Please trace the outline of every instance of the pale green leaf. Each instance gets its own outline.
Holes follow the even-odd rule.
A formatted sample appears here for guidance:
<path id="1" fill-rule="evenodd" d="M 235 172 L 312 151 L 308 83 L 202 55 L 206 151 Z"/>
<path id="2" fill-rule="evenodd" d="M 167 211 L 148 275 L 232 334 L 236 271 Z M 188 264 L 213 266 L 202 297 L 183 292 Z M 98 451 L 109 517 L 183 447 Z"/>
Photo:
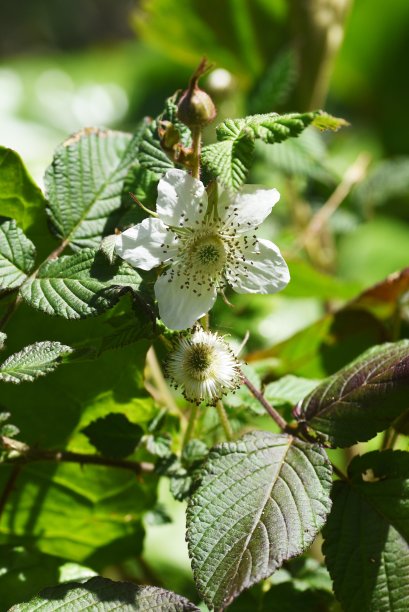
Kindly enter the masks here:
<path id="1" fill-rule="evenodd" d="M 120 216 L 121 199 L 123 184 L 130 167 L 135 160 L 134 142 L 130 134 L 89 128 L 77 133 L 66 141 L 56 151 L 53 162 L 46 172 L 45 181 L 49 204 L 48 210 L 52 225 L 58 237 L 71 244 L 72 248 L 97 247 L 103 236 L 112 233 Z"/>
<path id="2" fill-rule="evenodd" d="M 28 603 L 24 603 L 13 607 L 9 612 L 32 612 L 36 611 L 51 612 L 66 610 L 78 612 L 84 611 L 103 612 L 109 612 L 115 610 L 121 610 L 125 612 L 150 612 L 154 610 L 158 612 L 199 612 L 199 609 L 185 598 L 158 587 L 148 586 L 139 586 L 132 583 L 122 582 L 115 582 L 106 578 L 96 577 L 82 583 L 70 583 L 53 587 L 49 587 Z"/>
<path id="3" fill-rule="evenodd" d="M 330 507 L 331 468 L 325 453 L 321 448 L 297 440 L 290 436 L 256 431 L 243 436 L 238 442 L 225 443 L 212 449 L 204 466 L 200 483 L 190 500 L 187 513 L 187 538 L 196 584 L 207 604 L 219 610 L 227 605 L 244 589 L 270 575 L 286 560 L 299 554 L 309 546 L 322 526 Z"/>
<path id="4" fill-rule="evenodd" d="M 349 480 L 336 482 L 332 493 L 333 507 L 323 532 L 325 540 L 324 549 L 327 566 L 333 579 L 335 594 L 347 612 L 407 612 L 409 604 L 409 454 L 402 451 L 376 451 L 354 458 L 348 469 Z"/>
<path id="5" fill-rule="evenodd" d="M 4 347 L 7 337 L 6 333 L 0 332 L 0 349 L 1 351 Z"/>
<path id="6" fill-rule="evenodd" d="M 294 406 L 319 385 L 321 381 L 299 377 L 291 375 L 287 375 L 267 385 L 264 390 L 264 395 L 269 402 L 276 406 L 290 405 Z"/>
<path id="7" fill-rule="evenodd" d="M 63 356 L 71 353 L 73 349 L 58 342 L 43 341 L 27 346 L 19 352 L 12 355 L 0 366 L 0 381 L 13 383 L 30 382 L 53 371 L 57 367 Z"/>
<path id="8" fill-rule="evenodd" d="M 29 175 L 21 159 L 17 153 L 11 149 L 0 147 L 0 216 L 9 217 L 15 219 L 19 227 L 24 231 L 33 230 L 33 233 L 39 233 L 45 226 L 45 200 L 41 191 Z"/>
<path id="9" fill-rule="evenodd" d="M 253 161 L 254 140 L 258 139 L 269 144 L 280 143 L 290 138 L 299 136 L 310 124 L 317 125 L 320 129 L 334 129 L 340 121 L 320 111 L 313 111 L 306 113 L 294 113 L 283 115 L 274 113 L 254 115 L 238 119 L 227 119 L 216 127 L 216 131 L 218 143 L 209 145 L 203 149 L 202 162 L 207 173 L 223 183 L 226 187 L 232 190 L 239 190 L 245 180 Z M 224 146 L 220 146 L 221 142 Z"/>
<path id="10" fill-rule="evenodd" d="M 17 225 L 15 220 L 5 220 L 0 222 L 0 291 L 19 287 L 34 267 L 36 251 L 32 242 L 25 236 L 23 232 Z"/>
<path id="11" fill-rule="evenodd" d="M 82 318 L 100 313 L 112 306 L 117 296 L 113 288 L 118 287 L 128 287 L 137 292 L 141 279 L 137 272 L 127 264 L 119 260 L 113 265 L 109 265 L 103 254 L 93 249 L 84 249 L 80 252 L 71 256 L 63 256 L 56 260 L 48 261 L 41 266 L 36 277 L 26 282 L 21 289 L 21 295 L 30 306 L 52 315 L 57 315 L 72 319 Z"/>

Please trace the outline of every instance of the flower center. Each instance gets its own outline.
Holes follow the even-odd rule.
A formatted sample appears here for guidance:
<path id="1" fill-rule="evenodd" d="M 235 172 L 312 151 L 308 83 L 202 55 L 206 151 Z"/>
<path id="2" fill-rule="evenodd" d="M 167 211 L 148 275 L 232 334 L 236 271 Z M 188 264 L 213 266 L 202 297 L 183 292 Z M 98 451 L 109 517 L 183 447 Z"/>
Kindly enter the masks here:
<path id="1" fill-rule="evenodd" d="M 197 343 L 191 346 L 185 357 L 185 365 L 190 376 L 196 380 L 202 380 L 206 378 L 208 369 L 212 362 L 213 351 L 205 344 Z"/>
<path id="2" fill-rule="evenodd" d="M 199 238 L 192 244 L 190 251 L 191 262 L 195 269 L 200 272 L 205 272 L 208 274 L 212 274 L 219 273 L 225 264 L 226 260 L 226 255 L 223 240 L 217 236 L 212 235 Z"/>

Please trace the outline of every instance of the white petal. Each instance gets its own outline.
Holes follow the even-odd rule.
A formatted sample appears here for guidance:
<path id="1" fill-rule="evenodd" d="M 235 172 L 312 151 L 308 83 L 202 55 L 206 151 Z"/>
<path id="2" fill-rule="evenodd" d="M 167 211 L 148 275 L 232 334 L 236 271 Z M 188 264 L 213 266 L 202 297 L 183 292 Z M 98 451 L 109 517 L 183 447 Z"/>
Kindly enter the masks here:
<path id="1" fill-rule="evenodd" d="M 217 294 L 215 287 L 207 287 L 204 290 L 192 283 L 190 278 L 184 275 L 178 266 L 173 266 L 164 272 L 157 280 L 155 284 L 155 293 L 158 303 L 160 316 L 167 327 L 177 330 L 183 330 L 192 327 L 196 321 L 210 310 L 216 300 Z"/>
<path id="2" fill-rule="evenodd" d="M 242 294 L 246 293 L 269 294 L 275 293 L 283 289 L 290 282 L 290 274 L 286 263 L 276 245 L 268 240 L 258 239 L 256 246 L 252 246 L 251 242 L 246 248 L 242 237 L 241 242 L 241 250 L 246 259 L 246 262 L 238 262 L 234 270 L 230 270 L 226 275 L 228 282 L 236 292 Z"/>
<path id="3" fill-rule="evenodd" d="M 224 191 L 220 197 L 218 209 L 220 217 L 227 227 L 233 225 L 238 233 L 242 233 L 261 224 L 270 213 L 273 207 L 280 200 L 280 193 L 275 189 L 267 189 L 259 187 L 255 185 L 245 185 L 242 190 L 229 205 L 228 194 Z"/>
<path id="4" fill-rule="evenodd" d="M 139 224 L 128 229 L 117 236 L 115 250 L 118 255 L 134 267 L 149 270 L 176 255 L 178 251 L 177 238 L 175 234 L 164 225 L 162 221 L 156 218 L 149 217 L 145 219 Z"/>
<path id="5" fill-rule="evenodd" d="M 167 225 L 177 227 L 197 227 L 203 220 L 207 207 L 207 194 L 201 181 L 193 178 L 183 170 L 173 169 L 168 171 L 158 184 L 158 196 L 156 206 L 156 210 L 161 220 Z"/>

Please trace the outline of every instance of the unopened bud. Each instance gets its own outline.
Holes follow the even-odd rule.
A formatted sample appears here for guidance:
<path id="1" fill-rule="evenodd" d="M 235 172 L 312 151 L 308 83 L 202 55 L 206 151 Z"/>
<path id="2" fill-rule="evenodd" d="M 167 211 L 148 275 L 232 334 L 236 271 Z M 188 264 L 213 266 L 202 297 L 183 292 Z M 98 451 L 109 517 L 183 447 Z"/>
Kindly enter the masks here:
<path id="1" fill-rule="evenodd" d="M 178 110 L 177 115 L 180 121 L 191 128 L 202 127 L 213 121 L 216 116 L 216 108 L 211 98 L 206 92 L 199 88 L 198 83 L 199 78 L 207 71 L 207 65 L 204 59 L 190 80 L 189 87 L 183 93 L 178 104 Z"/>

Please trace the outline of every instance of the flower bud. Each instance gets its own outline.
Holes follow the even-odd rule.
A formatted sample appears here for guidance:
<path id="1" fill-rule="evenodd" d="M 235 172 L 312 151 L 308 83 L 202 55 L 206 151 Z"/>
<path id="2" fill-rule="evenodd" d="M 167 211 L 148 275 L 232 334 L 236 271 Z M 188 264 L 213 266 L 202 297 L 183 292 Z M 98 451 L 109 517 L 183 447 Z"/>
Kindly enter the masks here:
<path id="1" fill-rule="evenodd" d="M 199 128 L 204 126 L 213 121 L 216 116 L 216 108 L 211 98 L 206 92 L 199 88 L 198 83 L 199 78 L 207 71 L 206 61 L 204 59 L 191 79 L 188 88 L 183 93 L 179 101 L 177 115 L 180 121 L 190 128 Z"/>

